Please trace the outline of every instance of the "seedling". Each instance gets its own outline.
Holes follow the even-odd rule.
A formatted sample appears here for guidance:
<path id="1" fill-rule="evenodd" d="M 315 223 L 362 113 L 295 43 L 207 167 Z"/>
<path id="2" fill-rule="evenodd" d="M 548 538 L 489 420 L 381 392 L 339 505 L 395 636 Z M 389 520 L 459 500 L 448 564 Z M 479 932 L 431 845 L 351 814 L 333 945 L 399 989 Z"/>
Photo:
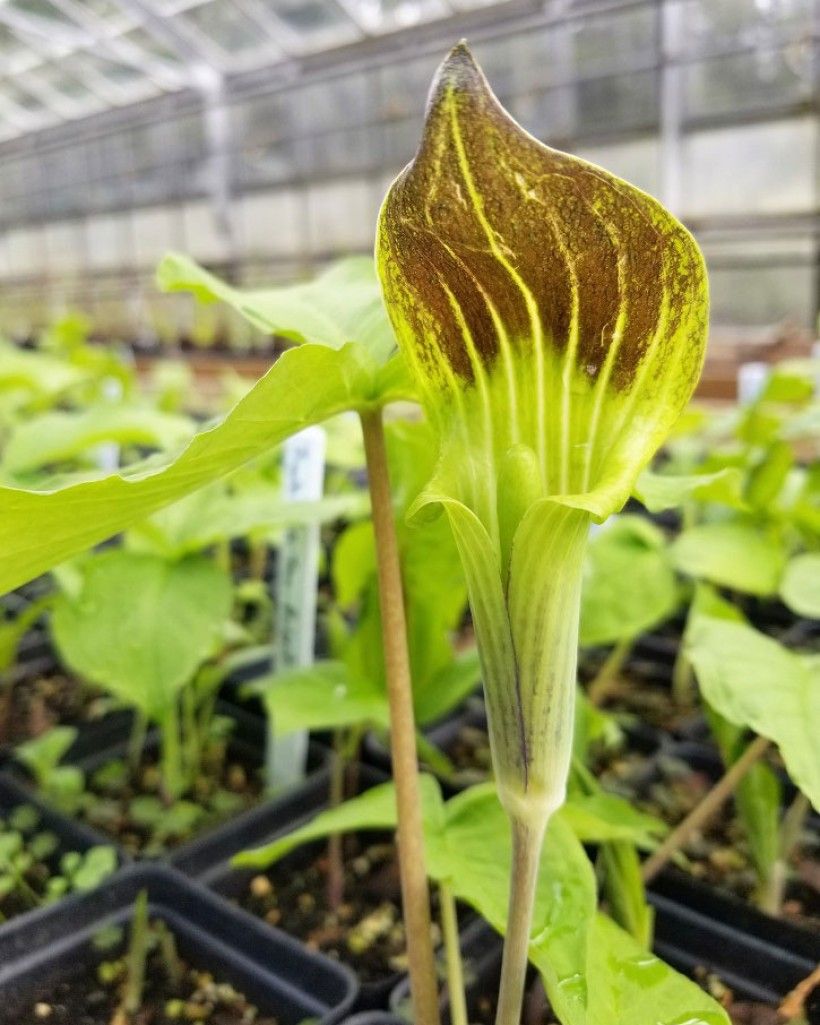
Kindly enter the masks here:
<path id="1" fill-rule="evenodd" d="M 54 863 L 60 842 L 55 834 L 41 827 L 40 813 L 32 805 L 19 805 L 0 820 L 0 921 L 4 921 L 18 913 L 55 902 L 70 892 L 85 892 L 95 888 L 118 867 L 116 854 L 110 846 L 96 846 L 83 853 L 72 851 L 66 852 Z"/>

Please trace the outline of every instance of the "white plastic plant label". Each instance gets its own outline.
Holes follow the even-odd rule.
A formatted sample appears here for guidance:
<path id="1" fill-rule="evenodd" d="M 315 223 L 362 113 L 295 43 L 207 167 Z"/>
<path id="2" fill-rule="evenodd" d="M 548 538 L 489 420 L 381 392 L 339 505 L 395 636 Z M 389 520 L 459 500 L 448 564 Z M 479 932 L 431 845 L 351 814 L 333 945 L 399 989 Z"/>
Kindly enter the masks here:
<path id="1" fill-rule="evenodd" d="M 292 668 L 310 665 L 313 661 L 316 629 L 316 601 L 320 535 L 319 523 L 293 525 L 285 530 L 280 547 L 276 585 L 277 628 L 274 649 L 274 665 L 276 669 Z M 323 494 L 326 436 L 322 428 L 313 425 L 291 438 L 284 445 L 283 468 L 283 496 L 286 500 L 303 502 L 319 500 Z M 268 740 L 267 765 L 269 784 L 278 788 L 303 778 L 306 769 L 308 734 L 302 731 L 274 740 L 271 729 Z"/>

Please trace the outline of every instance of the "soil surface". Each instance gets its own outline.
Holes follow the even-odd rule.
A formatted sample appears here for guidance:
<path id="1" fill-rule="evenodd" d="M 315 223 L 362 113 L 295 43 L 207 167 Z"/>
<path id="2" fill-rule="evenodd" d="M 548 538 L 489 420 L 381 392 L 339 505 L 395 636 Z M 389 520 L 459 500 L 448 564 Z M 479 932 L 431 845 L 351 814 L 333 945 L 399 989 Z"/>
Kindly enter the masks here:
<path id="1" fill-rule="evenodd" d="M 147 750 L 136 773 L 130 773 L 123 761 L 109 762 L 88 776 L 86 783 L 86 799 L 79 814 L 83 821 L 109 836 L 135 857 L 156 857 L 181 845 L 200 833 L 256 805 L 263 795 L 263 783 L 259 767 L 225 753 L 225 746 L 219 743 L 206 753 L 200 773 L 193 787 L 176 803 L 163 798 L 161 780 L 155 751 Z"/>
<path id="2" fill-rule="evenodd" d="M 407 969 L 405 934 L 401 916 L 400 888 L 395 846 L 389 835 L 374 840 L 375 833 L 362 837 L 346 837 L 344 847 L 344 889 L 341 903 L 335 911 L 328 904 L 328 859 L 326 845 L 312 845 L 287 857 L 263 873 L 252 877 L 239 897 L 239 903 L 246 910 L 304 942 L 309 949 L 321 952 L 351 967 L 363 983 L 377 983 Z"/>
<path id="3" fill-rule="evenodd" d="M 750 846 L 743 826 L 731 811 L 730 803 L 725 813 L 714 818 L 686 844 L 683 853 L 686 859 L 677 866 L 695 878 L 753 904 L 757 882 Z M 658 816 L 674 826 L 696 806 L 713 785 L 712 777 L 675 758 L 660 756 L 655 760 L 656 774 L 642 787 L 633 787 L 634 779 L 616 789 L 643 810 Z M 805 927 L 820 929 L 820 838 L 810 826 L 803 830 L 801 843 L 792 862 L 782 910 L 783 917 Z"/>
<path id="4" fill-rule="evenodd" d="M 81 684 L 77 679 L 60 671 L 53 671 L 19 679 L 0 695 L 0 744 L 20 743 L 38 736 L 59 724 L 78 724 L 99 718 L 110 710 L 111 702 L 99 691 Z"/>
<path id="5" fill-rule="evenodd" d="M 145 976 L 145 986 L 141 1010 L 132 1016 L 118 1016 L 125 970 L 125 960 L 110 961 L 106 958 L 89 958 L 75 969 L 70 978 L 44 985 L 22 1009 L 18 1006 L 6 1011 L 0 1010 L 0 1025 L 182 1025 L 194 1022 L 210 1025 L 278 1025 L 275 1018 L 262 1014 L 240 993 L 207 972 L 181 961 L 181 978 L 178 985 L 171 985 L 158 952 L 149 956 Z"/>

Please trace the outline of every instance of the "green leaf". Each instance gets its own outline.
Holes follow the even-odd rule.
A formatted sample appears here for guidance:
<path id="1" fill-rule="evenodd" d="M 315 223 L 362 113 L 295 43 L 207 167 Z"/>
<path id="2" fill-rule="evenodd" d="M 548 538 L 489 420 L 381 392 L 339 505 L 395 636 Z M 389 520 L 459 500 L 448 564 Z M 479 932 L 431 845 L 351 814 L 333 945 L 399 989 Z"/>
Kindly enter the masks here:
<path id="1" fill-rule="evenodd" d="M 174 462 L 162 467 L 133 468 L 127 473 L 45 492 L 0 487 L 0 548 L 4 555 L 0 569 L 0 593 L 4 593 L 80 551 L 232 471 L 304 427 L 348 409 L 356 409 L 373 401 L 389 401 L 391 397 L 407 397 L 408 389 L 386 392 L 383 385 L 390 367 L 380 369 L 360 346 L 352 343 L 337 351 L 321 346 L 305 346 L 286 352 L 218 426 L 200 432 Z"/>
<path id="2" fill-rule="evenodd" d="M 580 639 L 583 645 L 604 645 L 634 638 L 670 617 L 675 611 L 679 601 L 677 584 L 663 533 L 646 520 L 635 516 L 622 516 L 607 525 L 589 543 L 582 590 Z"/>
<path id="3" fill-rule="evenodd" d="M 382 301 L 373 261 L 365 257 L 348 258 L 333 265 L 321 275 L 305 283 L 276 288 L 249 290 L 236 289 L 209 273 L 182 254 L 170 253 L 162 261 L 157 272 L 158 285 L 165 291 L 191 291 L 202 301 L 224 301 L 261 330 L 287 338 L 297 343 L 308 342 L 339 349 L 352 340 L 362 344 L 375 360 L 383 363 L 395 349 L 395 341 Z"/>
<path id="4" fill-rule="evenodd" d="M 267 485 L 230 490 L 221 482 L 216 482 L 159 511 L 133 528 L 129 535 L 129 544 L 149 547 L 167 555 L 176 557 L 191 552 L 196 552 L 218 542 L 260 533 L 267 536 L 279 528 L 292 524 L 324 523 L 339 518 L 356 518 L 367 515 L 370 502 L 362 492 L 328 496 L 312 502 L 289 502 L 282 499 Z"/>
<path id="5" fill-rule="evenodd" d="M 820 720 L 820 662 L 813 658 L 794 654 L 774 640 L 744 624 L 703 615 L 690 620 L 686 637 L 686 652 L 695 669 L 703 696 L 714 709 L 737 726 L 747 727 L 775 742 L 794 781 L 816 807 L 820 807 L 820 762 L 817 757 L 817 725 Z"/>
<path id="6" fill-rule="evenodd" d="M 799 615 L 816 619 L 820 618 L 820 553 L 804 553 L 790 560 L 787 565 L 780 586 L 780 596 L 791 609 Z"/>
<path id="7" fill-rule="evenodd" d="M 460 653 L 431 676 L 427 685 L 414 691 L 414 702 L 417 721 L 422 727 L 439 719 L 456 707 L 474 690 L 480 681 L 481 675 L 480 659 L 477 649 L 473 648 Z"/>
<path id="8" fill-rule="evenodd" d="M 77 729 L 72 726 L 56 726 L 37 737 L 18 745 L 15 750 L 15 758 L 32 771 L 37 781 L 41 783 L 52 774 L 77 737 Z"/>
<path id="9" fill-rule="evenodd" d="M 335 807 L 322 812 L 305 825 L 284 835 L 261 847 L 239 853 L 230 860 L 235 867 L 265 868 L 299 847 L 313 840 L 324 838 L 335 833 L 347 833 L 367 829 L 394 829 L 397 822 L 395 784 L 390 782 L 369 789 L 362 794 Z M 437 786 L 429 776 L 421 776 L 421 783 L 425 806 L 436 799 L 441 800 Z"/>
<path id="10" fill-rule="evenodd" d="M 100 885 L 104 879 L 113 874 L 117 867 L 117 854 L 113 847 L 105 845 L 99 845 L 91 848 L 85 853 L 80 864 L 74 872 L 71 880 L 73 888 L 78 891 L 90 891 Z"/>
<path id="11" fill-rule="evenodd" d="M 763 596 L 776 594 L 786 560 L 786 555 L 779 541 L 751 525 L 741 522 L 728 521 L 701 524 L 683 531 L 671 546 L 672 558 L 678 569 L 687 575 L 746 593 Z"/>
<path id="12" fill-rule="evenodd" d="M 342 662 L 320 661 L 309 667 L 282 671 L 254 681 L 244 691 L 261 695 L 276 735 L 284 735 L 300 730 L 326 730 L 367 723 L 385 728 L 389 727 L 389 711 L 386 693 L 379 683 L 351 677 L 346 665 Z"/>
<path id="13" fill-rule="evenodd" d="M 62 658 L 75 672 L 139 709 L 156 722 L 173 702 L 179 689 L 191 680 L 198 666 L 213 653 L 221 637 L 221 628 L 231 609 L 231 582 L 227 575 L 208 559 L 193 557 L 171 563 L 155 556 L 113 550 L 94 557 L 87 566 L 82 591 L 76 600 L 63 595 L 55 607 L 51 624 Z"/>
<path id="14" fill-rule="evenodd" d="M 593 794 L 583 795 L 572 794 L 559 814 L 570 825 L 577 838 L 584 843 L 604 843 L 608 841 L 628 841 L 642 848 L 653 849 L 656 840 L 667 832 L 667 825 L 654 816 L 641 812 L 621 797 L 601 791 Z"/>
<path id="15" fill-rule="evenodd" d="M 115 406 L 99 406 L 78 412 L 52 412 L 20 424 L 11 435 L 3 451 L 2 466 L 6 474 L 21 476 L 53 465 L 76 460 L 101 443 L 114 442 L 124 445 L 137 445 L 160 449 L 176 448 L 190 439 L 195 429 L 193 422 L 186 417 L 159 412 L 153 409 Z"/>
<path id="16" fill-rule="evenodd" d="M 80 368 L 64 361 L 41 352 L 24 350 L 15 345 L 0 342 L 0 389 L 5 391 L 17 388 L 24 389 L 42 397 L 56 397 L 86 380 L 88 375 Z"/>
<path id="17" fill-rule="evenodd" d="M 736 508 L 744 508 L 742 495 L 743 477 L 742 471 L 735 467 L 727 467 L 713 472 L 677 475 L 644 470 L 639 477 L 633 493 L 651 513 L 679 507 L 689 500 L 695 500 L 701 503 L 713 502 Z"/>
<path id="18" fill-rule="evenodd" d="M 727 1013 L 695 983 L 676 972 L 655 956 L 648 953 L 627 933 L 604 915 L 597 915 L 592 926 L 589 946 L 590 958 L 586 983 L 590 998 L 585 1017 L 561 1017 L 565 1025 L 717 1025 L 730 1025 Z"/>

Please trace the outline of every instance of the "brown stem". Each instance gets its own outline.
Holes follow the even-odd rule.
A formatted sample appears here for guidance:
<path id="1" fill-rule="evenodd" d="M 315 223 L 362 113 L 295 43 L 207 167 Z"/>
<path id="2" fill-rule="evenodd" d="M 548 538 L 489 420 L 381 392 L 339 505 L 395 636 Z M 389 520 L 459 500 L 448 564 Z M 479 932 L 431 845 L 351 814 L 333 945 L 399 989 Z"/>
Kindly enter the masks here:
<path id="1" fill-rule="evenodd" d="M 343 834 L 334 833 L 329 836 L 327 849 L 328 867 L 326 886 L 326 897 L 329 910 L 335 913 L 341 904 L 344 896 Z M 329 808 L 333 809 L 341 805 L 344 799 L 346 763 L 343 751 L 344 746 L 341 731 L 337 731 L 334 738 L 334 748 L 331 759 L 329 794 Z"/>
<path id="2" fill-rule="evenodd" d="M 398 547 L 393 513 L 381 409 L 361 412 L 378 566 L 379 594 L 390 717 L 391 750 L 397 802 L 399 865 L 415 1025 L 439 1025 L 440 1020 L 435 962 L 431 934 L 430 900 L 425 864 L 421 803 L 406 622 Z"/>
<path id="3" fill-rule="evenodd" d="M 758 736 L 695 808 L 669 835 L 659 847 L 643 864 L 641 874 L 645 883 L 650 882 L 668 862 L 685 844 L 691 835 L 713 817 L 734 792 L 751 767 L 761 758 L 771 744 L 767 738 Z"/>

